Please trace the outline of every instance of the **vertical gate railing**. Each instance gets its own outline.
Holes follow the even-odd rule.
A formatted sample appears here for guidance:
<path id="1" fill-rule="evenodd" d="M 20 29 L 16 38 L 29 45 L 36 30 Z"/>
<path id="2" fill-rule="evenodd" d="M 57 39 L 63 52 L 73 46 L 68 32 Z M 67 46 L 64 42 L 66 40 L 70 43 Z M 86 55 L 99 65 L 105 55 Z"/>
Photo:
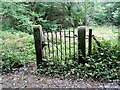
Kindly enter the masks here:
<path id="1" fill-rule="evenodd" d="M 62 30 L 54 31 L 45 31 L 43 32 L 44 36 L 44 41 L 47 42 L 48 45 L 44 48 L 44 53 L 45 53 L 43 57 L 49 59 L 62 59 L 60 60 L 65 59 L 74 59 L 76 57 L 77 53 L 77 47 L 75 46 L 77 43 L 77 36 L 75 34 L 75 29 L 68 29 L 64 30 L 66 29 L 60 29 Z"/>
<path id="2" fill-rule="evenodd" d="M 36 25 L 33 27 L 34 33 L 34 37 L 35 45 L 37 65 L 41 63 L 39 62 L 42 62 L 42 59 L 49 59 L 64 60 L 68 60 L 66 59 L 71 60 L 69 59 L 74 60 L 78 59 L 78 63 L 85 63 L 84 58 L 86 55 L 86 28 L 83 26 L 78 27 L 78 29 L 73 28 L 71 29 L 66 29 L 58 28 L 58 30 L 48 31 L 42 31 L 42 27 L 40 25 Z M 88 53 L 89 57 L 91 55 L 92 41 L 92 29 L 89 29 L 88 47 Z M 47 46 L 43 48 L 43 42 L 47 42 Z"/>

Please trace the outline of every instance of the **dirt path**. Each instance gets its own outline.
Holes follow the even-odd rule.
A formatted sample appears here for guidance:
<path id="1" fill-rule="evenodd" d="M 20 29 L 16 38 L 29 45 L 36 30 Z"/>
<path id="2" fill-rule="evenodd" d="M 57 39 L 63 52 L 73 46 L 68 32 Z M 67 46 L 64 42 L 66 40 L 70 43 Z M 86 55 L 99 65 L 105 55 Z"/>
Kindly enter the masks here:
<path id="1" fill-rule="evenodd" d="M 3 88 L 101 88 L 99 87 L 104 88 L 104 87 L 109 88 L 119 88 L 120 90 L 120 86 L 116 83 L 99 83 L 94 81 L 90 81 L 78 80 L 80 81 L 75 80 L 65 79 L 48 77 L 44 76 L 35 75 L 35 67 L 34 69 L 32 65 L 32 68 L 30 65 L 29 68 L 22 68 L 18 70 L 20 71 L 16 71 L 13 73 L 9 73 L 1 75 L 2 79 L 2 81 L 0 85 L 2 85 Z"/>
<path id="2" fill-rule="evenodd" d="M 14 88 L 39 88 L 37 87 L 42 88 L 95 88 L 99 86 L 100 85 L 94 84 L 96 83 L 85 82 L 81 80 L 82 81 L 74 81 L 68 80 L 66 79 L 62 80 L 59 78 L 42 77 L 37 77 L 33 75 L 25 75 L 21 77 L 22 76 L 16 75 L 13 76 L 9 75 L 5 75 L 3 78 L 3 86 L 4 88 L 8 87 L 7 88 L 11 87 Z"/>

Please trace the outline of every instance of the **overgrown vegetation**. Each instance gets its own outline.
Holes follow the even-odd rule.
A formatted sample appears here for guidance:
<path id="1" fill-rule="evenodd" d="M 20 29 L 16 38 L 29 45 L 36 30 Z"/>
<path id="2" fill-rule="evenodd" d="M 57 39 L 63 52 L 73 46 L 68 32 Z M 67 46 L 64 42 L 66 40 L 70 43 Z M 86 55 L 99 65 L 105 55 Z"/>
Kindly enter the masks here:
<path id="1" fill-rule="evenodd" d="M 55 76 L 71 77 L 75 79 L 77 79 L 84 78 L 82 79 L 92 78 L 96 80 L 101 80 L 115 79 L 119 79 L 120 77 L 120 73 L 119 69 L 120 65 L 119 57 L 120 49 L 117 45 L 111 44 L 113 42 L 110 40 L 101 40 L 101 47 L 98 47 L 96 43 L 94 41 L 93 46 L 93 52 L 91 56 L 90 57 L 86 57 L 87 63 L 83 64 L 78 64 L 77 59 L 76 61 L 67 59 L 68 60 L 59 60 L 58 58 L 50 59 L 43 59 L 43 61 L 39 67 L 41 69 L 38 69 L 39 74 L 42 74 L 51 76 Z M 19 32 L 13 34 L 9 32 L 0 31 L 1 35 L 1 54 L 3 71 L 9 71 L 13 69 L 18 67 L 20 65 L 25 63 L 32 62 L 35 60 L 35 53 L 33 41 L 33 36 L 25 33 Z"/>
<path id="2" fill-rule="evenodd" d="M 93 53 L 90 57 L 86 57 L 87 63 L 83 64 L 78 64 L 77 59 L 76 61 L 72 60 L 55 60 L 57 59 L 49 60 L 44 60 L 44 62 L 39 66 L 40 68 L 38 71 L 41 73 L 39 74 L 43 74 L 51 76 L 56 76 L 71 77 L 75 79 L 79 79 L 81 78 L 86 79 L 91 78 L 97 80 L 101 80 L 101 81 L 105 80 L 114 79 L 119 79 L 120 77 L 120 73 L 119 75 L 120 71 L 119 69 L 120 65 L 119 56 L 120 50 L 119 52 L 120 48 L 117 45 L 113 46 L 112 47 L 110 41 L 102 41 L 101 44 L 102 44 L 101 47 L 98 47 L 94 42 Z"/>
<path id="3" fill-rule="evenodd" d="M 35 60 L 35 56 L 34 43 L 32 32 L 33 33 L 32 29 L 32 25 L 37 24 L 38 24 L 42 25 L 43 29 L 44 30 L 48 31 L 53 29 L 53 28 L 52 26 L 61 25 L 63 29 L 68 27 L 69 28 L 76 27 L 81 25 L 92 26 L 94 27 L 99 25 L 102 28 L 104 24 L 108 28 L 111 26 L 116 29 L 119 27 L 120 23 L 120 2 L 110 3 L 102 3 L 88 2 L 84 3 L 64 2 L 49 2 L 45 3 L 41 2 L 34 3 L 36 2 L 8 2 L 10 3 L 4 2 L 0 2 L 2 5 L 2 9 L 1 13 L 2 17 L 2 29 L 0 32 L 0 51 L 1 55 L 0 58 L 2 59 L 1 63 L 3 72 L 4 71 L 10 71 L 18 66 L 28 62 L 32 62 Z M 39 74 L 43 74 L 51 76 L 56 76 L 71 77 L 75 79 L 79 79 L 81 78 L 85 79 L 92 78 L 96 80 L 102 80 L 100 81 L 111 79 L 119 79 L 120 77 L 120 59 L 119 61 L 120 48 L 118 43 L 115 42 L 119 41 L 117 39 L 109 40 L 101 40 L 101 37 L 96 39 L 100 40 L 101 46 L 99 47 L 94 41 L 93 44 L 93 51 L 91 56 L 90 57 L 86 57 L 87 62 L 84 64 L 78 64 L 77 61 L 66 59 L 68 60 L 59 60 L 58 58 L 44 59 L 44 61 L 40 65 L 38 70 Z M 119 36 L 119 31 L 113 30 L 112 35 L 114 35 L 114 33 L 118 33 Z M 105 32 L 110 32 L 107 30 L 109 29 L 104 29 L 108 31 Z M 105 31 L 103 30 L 103 31 L 100 29 L 101 32 Z M 56 28 L 54 28 L 54 30 L 56 30 Z M 94 29 L 97 30 L 97 28 Z M 99 33 L 99 28 L 98 31 Z M 117 38 L 120 39 L 119 37 Z M 64 51 L 64 46 L 63 49 Z"/>
<path id="4" fill-rule="evenodd" d="M 29 35 L 25 33 L 19 32 L 13 34 L 9 32 L 3 31 L 5 32 L 1 31 L 0 32 L 0 50 L 1 56 L 0 56 L 2 60 L 1 65 L 2 63 L 2 69 L 4 73 L 4 71 L 8 71 L 8 72 L 12 70 L 13 68 L 17 68 L 25 63 L 34 61 L 35 60 L 35 56 L 34 43 L 33 36 Z"/>

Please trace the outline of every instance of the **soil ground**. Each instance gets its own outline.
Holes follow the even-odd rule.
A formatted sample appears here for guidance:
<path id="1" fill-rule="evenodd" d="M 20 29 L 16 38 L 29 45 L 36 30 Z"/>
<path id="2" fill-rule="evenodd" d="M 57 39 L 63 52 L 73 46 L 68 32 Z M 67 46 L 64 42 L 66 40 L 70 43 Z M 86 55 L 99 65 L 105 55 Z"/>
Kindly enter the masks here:
<path id="1" fill-rule="evenodd" d="M 23 67 L 19 69 L 14 71 L 14 73 L 10 73 L 4 74 L 1 75 L 2 79 L 0 85 L 1 86 L 2 84 L 2 88 L 116 88 L 120 89 L 120 87 L 118 83 L 117 82 L 107 83 L 101 83 L 94 81 L 87 80 L 87 81 L 80 79 L 82 80 L 77 80 L 67 79 L 67 78 L 65 79 L 53 77 L 41 76 L 35 74 L 36 71 L 34 70 L 36 70 L 35 67 L 34 68 L 32 64 L 30 64 L 29 67 L 25 68 L 27 67 Z"/>

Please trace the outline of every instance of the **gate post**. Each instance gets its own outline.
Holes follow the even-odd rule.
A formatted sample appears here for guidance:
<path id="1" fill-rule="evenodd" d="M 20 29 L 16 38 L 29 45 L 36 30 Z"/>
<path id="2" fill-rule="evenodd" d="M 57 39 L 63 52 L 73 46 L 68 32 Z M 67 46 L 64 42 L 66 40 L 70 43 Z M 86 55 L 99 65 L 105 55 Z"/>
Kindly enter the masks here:
<path id="1" fill-rule="evenodd" d="M 34 38 L 35 47 L 36 55 L 36 60 L 37 68 L 38 66 L 42 61 L 42 44 L 43 36 L 42 29 L 41 25 L 35 25 L 33 26 Z"/>
<path id="2" fill-rule="evenodd" d="M 89 37 L 88 41 L 89 39 L 88 44 L 88 56 L 90 56 L 92 52 L 92 29 L 89 29 Z"/>
<path id="3" fill-rule="evenodd" d="M 79 26 L 78 29 L 78 63 L 85 63 L 84 58 L 86 55 L 86 49 L 85 51 L 86 47 L 86 30 L 85 26 Z"/>

